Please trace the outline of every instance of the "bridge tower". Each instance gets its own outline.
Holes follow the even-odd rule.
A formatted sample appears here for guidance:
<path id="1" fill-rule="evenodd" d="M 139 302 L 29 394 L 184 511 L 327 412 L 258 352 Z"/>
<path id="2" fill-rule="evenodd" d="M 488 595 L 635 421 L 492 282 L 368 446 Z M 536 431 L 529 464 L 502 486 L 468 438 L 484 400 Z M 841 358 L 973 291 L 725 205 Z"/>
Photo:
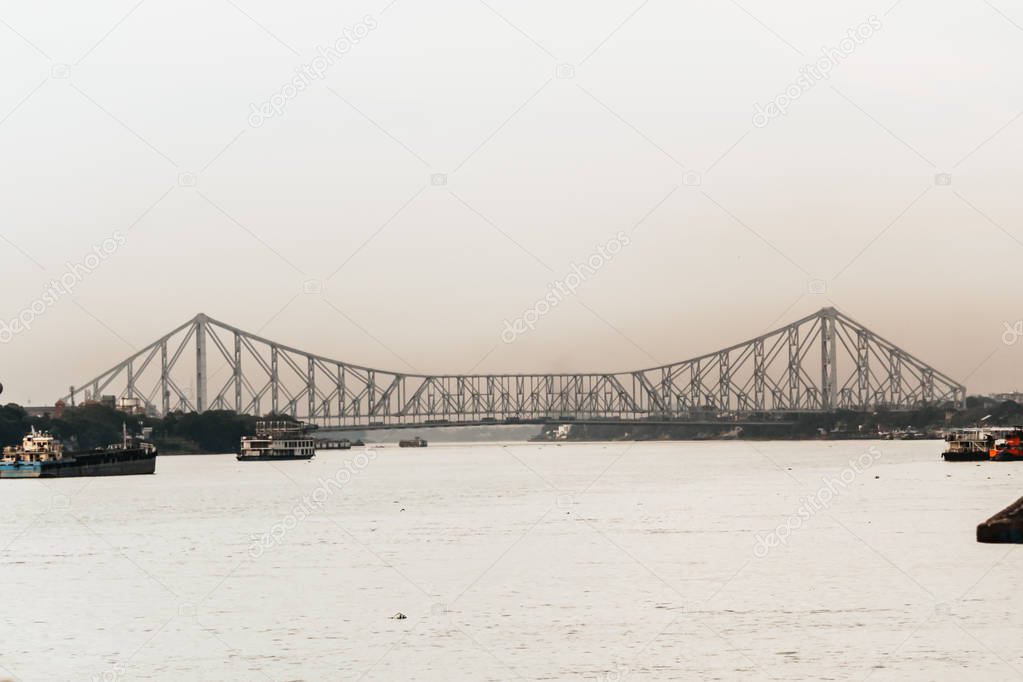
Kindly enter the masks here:
<path id="1" fill-rule="evenodd" d="M 205 315 L 200 313 L 196 318 L 196 326 L 195 330 L 196 336 L 196 411 L 201 413 L 207 409 L 207 350 L 206 346 L 208 319 Z"/>
<path id="2" fill-rule="evenodd" d="M 821 335 L 821 408 L 826 411 L 832 410 L 837 404 L 837 359 L 836 336 L 837 309 L 830 307 L 820 310 Z"/>

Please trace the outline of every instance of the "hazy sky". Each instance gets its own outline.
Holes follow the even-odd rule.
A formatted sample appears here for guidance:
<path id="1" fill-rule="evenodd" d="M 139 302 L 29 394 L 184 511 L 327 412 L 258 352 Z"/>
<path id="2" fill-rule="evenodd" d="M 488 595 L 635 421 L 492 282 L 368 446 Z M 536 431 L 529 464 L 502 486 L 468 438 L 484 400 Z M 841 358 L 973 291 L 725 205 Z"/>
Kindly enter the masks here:
<path id="1" fill-rule="evenodd" d="M 1006 334 L 1023 316 L 1021 165 L 1023 137 L 1023 4 L 1019 0 L 851 3 L 790 2 L 524 2 L 468 0 L 276 3 L 252 0 L 127 0 L 89 3 L 0 3 L 0 273 L 3 325 L 35 306 L 30 329 L 0 335 L 4 400 L 47 404 L 199 312 L 310 351 L 371 366 L 420 372 L 623 370 L 678 360 L 747 338 L 830 304 L 979 392 L 1022 388 L 1023 332 Z M 502 343 L 502 331 L 621 231 L 630 242 L 514 343 Z M 72 264 L 73 291 L 45 294 Z M 785 111 L 753 118 L 781 95 Z M 277 105 L 270 115 L 253 115 L 265 101 Z"/>

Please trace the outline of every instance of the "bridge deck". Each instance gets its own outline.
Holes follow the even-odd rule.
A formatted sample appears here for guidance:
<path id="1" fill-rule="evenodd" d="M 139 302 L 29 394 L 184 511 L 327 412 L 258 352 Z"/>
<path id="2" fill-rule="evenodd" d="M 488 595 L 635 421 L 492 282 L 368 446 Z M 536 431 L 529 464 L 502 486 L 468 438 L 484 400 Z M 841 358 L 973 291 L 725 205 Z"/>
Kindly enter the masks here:
<path id="1" fill-rule="evenodd" d="M 367 425 L 348 425 L 326 424 L 320 426 L 319 431 L 323 433 L 421 429 L 460 427 L 571 425 L 602 425 L 633 426 L 650 425 L 659 426 L 670 425 L 674 426 L 719 427 L 787 427 L 795 424 L 791 421 L 779 421 L 775 420 L 761 421 L 746 420 L 734 421 L 661 419 L 626 420 L 618 419 L 517 419 L 485 420 L 436 421 L 413 423 L 375 423 Z"/>

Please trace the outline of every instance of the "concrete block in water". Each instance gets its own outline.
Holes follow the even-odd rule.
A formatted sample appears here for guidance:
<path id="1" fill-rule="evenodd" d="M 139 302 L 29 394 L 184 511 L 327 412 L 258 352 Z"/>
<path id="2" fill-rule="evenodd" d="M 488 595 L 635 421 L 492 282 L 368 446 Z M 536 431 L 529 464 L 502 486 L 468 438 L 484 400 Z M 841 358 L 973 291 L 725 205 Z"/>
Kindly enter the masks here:
<path id="1" fill-rule="evenodd" d="M 977 541 L 983 543 L 1018 543 L 1023 544 L 1023 497 L 977 527 Z"/>

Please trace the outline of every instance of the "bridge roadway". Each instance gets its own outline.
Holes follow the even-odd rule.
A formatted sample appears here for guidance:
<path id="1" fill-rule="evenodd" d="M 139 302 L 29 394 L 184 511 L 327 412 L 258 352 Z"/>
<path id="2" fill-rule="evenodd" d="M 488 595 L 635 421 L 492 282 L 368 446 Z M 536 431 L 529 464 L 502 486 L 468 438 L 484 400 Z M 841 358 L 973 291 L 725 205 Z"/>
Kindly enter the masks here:
<path id="1" fill-rule="evenodd" d="M 490 418 L 468 421 L 433 420 L 414 423 L 396 423 L 372 422 L 366 425 L 342 425 L 332 424 L 321 426 L 318 433 L 335 433 L 456 427 L 518 426 L 527 425 L 585 425 L 618 426 L 666 425 L 677 426 L 716 427 L 782 427 L 795 425 L 793 421 L 770 420 L 765 421 L 745 420 L 698 420 L 651 418 L 638 420 L 607 418 L 599 419 L 582 419 L 566 416 L 559 418 L 548 418 L 530 419 L 510 418 L 502 419 Z"/>

